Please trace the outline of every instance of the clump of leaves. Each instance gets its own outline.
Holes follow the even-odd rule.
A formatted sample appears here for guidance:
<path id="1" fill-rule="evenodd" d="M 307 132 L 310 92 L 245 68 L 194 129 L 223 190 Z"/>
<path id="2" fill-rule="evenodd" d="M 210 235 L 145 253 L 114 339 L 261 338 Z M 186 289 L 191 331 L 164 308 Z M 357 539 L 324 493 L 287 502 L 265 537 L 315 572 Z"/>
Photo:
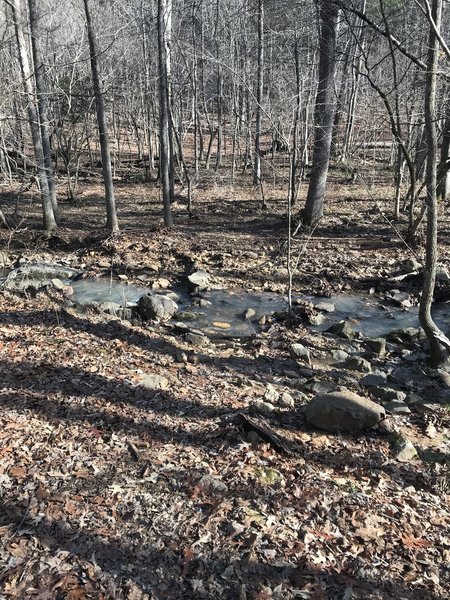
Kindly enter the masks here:
<path id="1" fill-rule="evenodd" d="M 255 470 L 255 474 L 257 478 L 262 484 L 267 485 L 272 485 L 282 480 L 282 475 L 276 470 L 272 468 L 268 467 L 256 467 Z"/>

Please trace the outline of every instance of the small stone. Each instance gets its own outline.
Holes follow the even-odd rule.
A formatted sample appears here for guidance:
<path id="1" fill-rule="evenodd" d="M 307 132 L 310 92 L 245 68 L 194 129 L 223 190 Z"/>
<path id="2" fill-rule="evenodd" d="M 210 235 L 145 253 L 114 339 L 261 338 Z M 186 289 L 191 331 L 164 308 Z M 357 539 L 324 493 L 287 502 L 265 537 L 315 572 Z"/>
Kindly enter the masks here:
<path id="1" fill-rule="evenodd" d="M 404 402 L 396 400 L 393 400 L 384 405 L 386 410 L 391 413 L 393 414 L 400 415 L 406 415 L 411 414 L 411 410 L 409 408 Z"/>
<path id="2" fill-rule="evenodd" d="M 311 325 L 320 325 L 326 321 L 326 316 L 322 313 L 318 313 L 318 314 L 309 316 L 309 321 Z"/>
<path id="3" fill-rule="evenodd" d="M 175 358 L 176 362 L 181 363 L 185 363 L 188 361 L 188 357 L 186 353 L 184 351 L 178 350 L 177 350 L 175 354 Z"/>
<path id="4" fill-rule="evenodd" d="M 119 274 L 118 277 L 119 280 L 122 281 L 128 281 L 128 276 L 124 274 Z"/>
<path id="5" fill-rule="evenodd" d="M 307 386 L 311 391 L 317 394 L 325 394 L 336 391 L 336 385 L 330 382 L 326 381 L 321 381 L 313 383 Z"/>
<path id="6" fill-rule="evenodd" d="M 413 257 L 414 258 L 409 258 L 403 261 L 402 265 L 401 266 L 403 273 L 407 274 L 412 272 L 415 271 L 419 271 L 422 267 L 422 265 Z"/>
<path id="7" fill-rule="evenodd" d="M 55 278 L 51 280 L 51 282 L 54 288 L 55 288 L 62 291 L 63 290 L 66 288 L 66 284 L 63 283 L 60 279 L 56 278 Z"/>
<path id="8" fill-rule="evenodd" d="M 157 280 L 157 281 L 161 289 L 166 289 L 170 287 L 170 282 L 168 279 L 164 278 L 161 278 Z"/>
<path id="9" fill-rule="evenodd" d="M 269 415 L 275 412 L 276 409 L 274 405 L 268 402 L 262 401 L 256 401 L 251 404 L 249 408 L 254 412 L 266 415 Z"/>
<path id="10" fill-rule="evenodd" d="M 396 447 L 395 458 L 400 462 L 408 462 L 416 458 L 417 458 L 418 454 L 416 449 L 410 440 L 406 438 L 401 438 L 397 444 L 396 443 Z"/>
<path id="11" fill-rule="evenodd" d="M 206 336 L 199 334 L 191 332 L 187 332 L 185 336 L 185 340 L 190 344 L 195 347 L 201 347 L 207 344 L 208 343 L 208 339 Z"/>
<path id="12" fill-rule="evenodd" d="M 346 361 L 349 356 L 348 353 L 342 350 L 335 350 L 332 355 L 335 361 L 342 362 Z"/>
<path id="13" fill-rule="evenodd" d="M 279 398 L 278 402 L 279 406 L 280 406 L 291 409 L 295 408 L 295 403 L 294 399 L 291 394 L 287 392 L 283 392 Z"/>
<path id="14" fill-rule="evenodd" d="M 327 329 L 327 332 L 335 335 L 342 338 L 350 340 L 355 337 L 355 332 L 351 326 L 348 322 L 344 320 L 332 325 L 331 327 Z"/>
<path id="15" fill-rule="evenodd" d="M 206 288 L 209 284 L 211 279 L 211 275 L 205 271 L 201 270 L 195 272 L 188 276 L 188 280 L 193 286 L 201 288 Z"/>
<path id="16" fill-rule="evenodd" d="M 206 490 L 213 493 L 224 493 L 228 491 L 228 486 L 223 482 L 219 480 L 208 475 L 203 475 L 199 482 L 199 485 Z"/>
<path id="17" fill-rule="evenodd" d="M 212 306 L 212 302 L 209 301 L 205 299 L 201 298 L 198 303 L 200 307 L 205 308 L 211 306 Z"/>
<path id="18" fill-rule="evenodd" d="M 378 386 L 382 386 L 386 384 L 387 380 L 387 374 L 379 372 L 377 373 L 373 373 L 366 375 L 360 379 L 359 383 L 366 387 Z"/>
<path id="19" fill-rule="evenodd" d="M 139 383 L 140 386 L 148 390 L 154 391 L 167 389 L 169 386 L 169 382 L 166 377 L 155 374 L 150 374 L 148 375 L 144 375 L 141 379 Z"/>
<path id="20" fill-rule="evenodd" d="M 370 339 L 364 341 L 363 345 L 371 352 L 379 357 L 383 357 L 386 353 L 386 340 L 383 338 L 376 338 Z"/>
<path id="21" fill-rule="evenodd" d="M 320 311 L 327 312 L 325 313 L 330 313 L 335 311 L 335 306 L 332 302 L 321 301 L 315 305 L 315 308 Z"/>
<path id="22" fill-rule="evenodd" d="M 272 384 L 268 384 L 264 395 L 264 400 L 271 403 L 277 403 L 279 399 L 280 395 L 278 391 L 276 390 Z"/>
<path id="23" fill-rule="evenodd" d="M 249 308 L 245 310 L 243 314 L 243 318 L 246 320 L 250 320 L 251 319 L 256 315 L 256 311 L 252 308 Z"/>
<path id="24" fill-rule="evenodd" d="M 393 401 L 400 402 L 404 402 L 406 398 L 406 393 L 402 391 L 387 387 L 378 386 L 374 386 L 369 388 L 370 394 L 376 398 L 382 401 L 388 402 Z"/>
<path id="25" fill-rule="evenodd" d="M 290 346 L 290 356 L 295 359 L 304 359 L 309 362 L 310 362 L 310 352 L 309 348 L 306 347 L 301 344 L 297 343 L 295 343 Z"/>
<path id="26" fill-rule="evenodd" d="M 345 366 L 350 369 L 363 372 L 370 373 L 372 369 L 370 362 L 363 358 L 358 356 L 349 356 L 345 362 Z"/>

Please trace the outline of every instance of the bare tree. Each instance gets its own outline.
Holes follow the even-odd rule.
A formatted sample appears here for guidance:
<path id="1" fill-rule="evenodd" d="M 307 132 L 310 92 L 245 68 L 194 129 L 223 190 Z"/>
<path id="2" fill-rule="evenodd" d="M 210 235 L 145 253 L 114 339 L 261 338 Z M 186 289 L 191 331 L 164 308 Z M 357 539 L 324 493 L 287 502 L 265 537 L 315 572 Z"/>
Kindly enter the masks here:
<path id="1" fill-rule="evenodd" d="M 106 227 L 112 233 L 118 233 L 119 227 L 116 209 L 109 143 L 109 136 L 105 109 L 103 92 L 101 87 L 98 60 L 99 54 L 96 36 L 93 28 L 89 0 L 83 0 L 89 44 L 90 58 L 93 86 L 96 106 L 97 122 L 99 134 L 102 164 L 102 170 L 104 181 L 107 218 Z"/>

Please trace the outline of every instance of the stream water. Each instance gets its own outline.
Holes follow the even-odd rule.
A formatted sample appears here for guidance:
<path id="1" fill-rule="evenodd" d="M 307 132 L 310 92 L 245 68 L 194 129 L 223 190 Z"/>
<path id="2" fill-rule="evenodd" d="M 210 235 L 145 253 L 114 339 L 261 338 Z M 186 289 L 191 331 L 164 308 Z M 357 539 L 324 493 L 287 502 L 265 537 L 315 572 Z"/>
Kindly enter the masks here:
<path id="1" fill-rule="evenodd" d="M 180 319 L 191 329 L 198 329 L 210 336 L 243 337 L 254 335 L 260 329 L 258 320 L 263 316 L 287 310 L 287 298 L 281 295 L 265 293 L 235 293 L 223 290 L 207 292 L 200 297 L 207 301 L 198 306 L 199 298 L 193 298 L 183 290 L 177 288 L 176 292 L 168 290 L 165 294 L 172 295 L 179 305 L 182 312 Z M 311 328 L 318 330 L 326 330 L 334 323 L 347 319 L 355 331 L 361 331 L 366 337 L 382 337 L 394 330 L 409 327 L 418 327 L 418 307 L 404 309 L 372 295 L 339 294 L 330 298 L 307 296 L 302 298 L 316 304 L 325 301 L 334 305 L 335 311 L 324 313 L 324 322 Z M 155 292 L 143 286 L 128 285 L 106 279 L 84 279 L 70 283 L 74 291 L 72 300 L 81 306 L 94 302 L 100 303 L 109 301 L 128 307 L 134 306 L 142 295 Z M 437 323 L 446 333 L 450 328 L 450 304 L 441 304 L 434 307 L 433 315 Z M 255 314 L 249 320 L 243 316 L 248 309 L 253 309 Z"/>

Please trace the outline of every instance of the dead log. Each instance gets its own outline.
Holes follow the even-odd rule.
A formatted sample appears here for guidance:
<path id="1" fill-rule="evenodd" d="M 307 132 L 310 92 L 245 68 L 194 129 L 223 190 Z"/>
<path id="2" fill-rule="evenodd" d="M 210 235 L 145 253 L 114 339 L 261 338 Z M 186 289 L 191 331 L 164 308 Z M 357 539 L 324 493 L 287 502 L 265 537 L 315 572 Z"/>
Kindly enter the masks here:
<path id="1" fill-rule="evenodd" d="M 293 442 L 284 439 L 278 435 L 264 418 L 260 417 L 252 417 L 247 414 L 239 413 L 236 416 L 237 423 L 246 431 L 255 431 L 261 439 L 267 442 L 277 451 L 290 456 L 300 453 L 300 447 Z"/>

